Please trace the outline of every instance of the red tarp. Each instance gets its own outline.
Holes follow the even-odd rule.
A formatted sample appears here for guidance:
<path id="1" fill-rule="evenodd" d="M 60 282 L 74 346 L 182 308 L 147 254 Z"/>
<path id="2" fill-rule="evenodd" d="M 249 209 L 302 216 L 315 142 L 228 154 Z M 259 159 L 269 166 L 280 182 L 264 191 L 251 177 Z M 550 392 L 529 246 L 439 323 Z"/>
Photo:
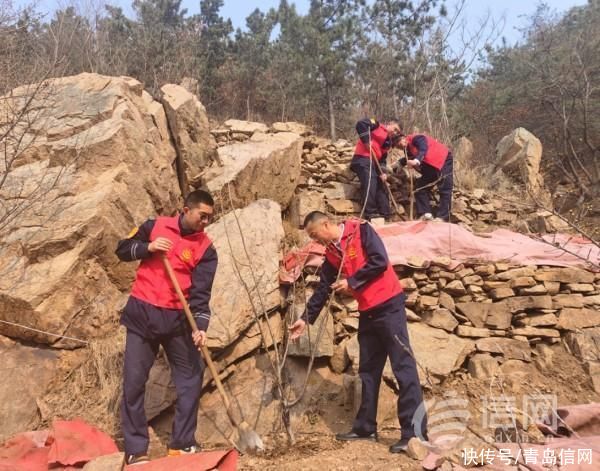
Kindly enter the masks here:
<path id="1" fill-rule="evenodd" d="M 440 222 L 411 221 L 394 223 L 374 228 L 382 238 L 392 265 L 408 265 L 408 257 L 417 256 L 429 261 L 441 256 L 450 258 L 453 266 L 466 262 L 505 262 L 517 265 L 539 265 L 589 268 L 584 260 L 600 265 L 600 249 L 586 239 L 563 234 L 542 236 L 544 241 L 525 235 L 502 229 L 480 236 L 459 225 Z M 319 266 L 322 262 L 324 250 L 314 242 L 301 249 L 287 253 L 279 278 L 282 283 L 291 283 L 298 278 L 304 266 Z M 559 247 L 569 250 L 571 254 Z"/>
<path id="2" fill-rule="evenodd" d="M 119 451 L 114 441 L 106 434 L 79 419 L 69 421 L 59 420 L 54 421 L 50 430 L 20 433 L 0 446 L 0 471 L 63 471 L 81 469 L 85 463 L 101 456 L 110 455 Z M 162 458 L 143 465 L 128 466 L 126 469 L 152 471 L 182 471 L 187 470 L 202 471 L 212 469 L 223 471 L 233 471 L 237 468 L 238 454 L 234 449 L 223 451 L 209 451 L 190 455 Z"/>
<path id="3" fill-rule="evenodd" d="M 3 444 L 0 448 L 0 471 L 35 471 L 48 469 L 48 456 L 51 440 L 48 431 L 40 431 L 38 432 L 26 432 L 13 437 Z"/>
<path id="4" fill-rule="evenodd" d="M 58 470 L 74 469 L 70 465 L 82 465 L 97 457 L 118 452 L 118 448 L 110 436 L 89 425 L 82 420 L 77 419 L 70 421 L 54 421 L 50 431 L 28 432 L 18 435 L 5 442 L 0 448 L 0 471 L 45 471 L 50 468 Z"/>
<path id="5" fill-rule="evenodd" d="M 600 403 L 590 403 L 592 404 L 570 405 L 557 408 L 556 412 L 560 420 L 557 419 L 553 421 L 548 420 L 548 423 L 553 424 L 555 429 L 545 424 L 538 424 L 538 426 L 544 434 L 553 435 L 557 437 L 562 436 L 570 436 L 572 429 L 579 437 L 596 436 L 600 436 Z"/>
<path id="6" fill-rule="evenodd" d="M 48 465 L 73 465 L 87 462 L 97 457 L 115 453 L 119 451 L 116 445 L 110 436 L 89 425 L 81 420 L 75 420 L 71 421 L 54 421 L 51 432 L 54 439 L 48 455 Z"/>
<path id="7" fill-rule="evenodd" d="M 97 457 L 118 452 L 117 446 L 108 435 L 80 420 L 76 419 L 71 421 L 54 421 L 51 430 L 22 433 L 12 438 L 0 446 L 0 471 L 63 471 L 81 469 L 85 463 Z M 133 470 L 158 471 L 201 471 L 215 469 L 222 471 L 233 471 L 237 468 L 238 453 L 234 450 L 201 452 L 203 453 L 158 459 L 147 464 L 128 467 Z"/>
<path id="8" fill-rule="evenodd" d="M 280 279 L 281 283 L 292 283 L 299 278 L 305 266 L 321 266 L 325 252 L 325 246 L 315 242 L 311 242 L 302 248 L 297 250 L 291 251 L 284 256 L 283 264 L 280 273 Z"/>

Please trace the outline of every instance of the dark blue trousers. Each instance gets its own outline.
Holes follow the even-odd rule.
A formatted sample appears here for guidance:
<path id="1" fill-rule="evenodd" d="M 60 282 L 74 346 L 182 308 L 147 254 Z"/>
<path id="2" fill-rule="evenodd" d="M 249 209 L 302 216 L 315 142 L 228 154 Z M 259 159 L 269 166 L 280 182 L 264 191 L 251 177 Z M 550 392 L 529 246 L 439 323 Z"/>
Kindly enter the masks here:
<path id="1" fill-rule="evenodd" d="M 139 330 L 128 326 L 127 331 L 124 362 L 123 397 L 121 407 L 121 417 L 125 451 L 127 455 L 147 452 L 149 443 L 148 426 L 144 408 L 145 387 L 150 370 L 155 360 L 160 344 L 164 348 L 170 365 L 172 377 L 177 393 L 177 399 L 170 448 L 180 449 L 197 444 L 194 437 L 196 431 L 199 400 L 202 386 L 204 365 L 199 353 L 192 340 L 190 329 L 183 323 L 184 319 L 179 319 L 165 333 L 155 327 L 161 324 L 155 323 L 142 334 Z M 159 309 L 139 301 L 130 302 L 126 308 L 125 321 L 135 314 L 143 318 L 153 314 L 152 310 Z M 143 312 L 131 312 L 132 308 Z M 158 318 L 162 313 L 155 313 Z"/>
<path id="2" fill-rule="evenodd" d="M 386 360 L 389 356 L 393 372 L 399 387 L 399 394 L 397 402 L 397 408 L 402 438 L 414 437 L 419 431 L 421 437 L 427 438 L 427 419 L 423 404 L 422 391 L 418 377 L 416 361 L 394 336 L 397 336 L 404 346 L 411 351 L 404 303 L 405 295 L 401 294 L 379 306 L 360 314 L 358 336 L 360 350 L 359 373 L 362 384 L 362 398 L 360 407 L 353 425 L 353 431 L 359 434 L 370 434 L 377 431 L 377 411 L 379 391 L 382 375 Z M 417 420 L 420 427 L 415 427 Z"/>
<path id="3" fill-rule="evenodd" d="M 361 205 L 365 205 L 366 200 L 365 212 L 364 215 L 365 219 L 370 219 L 374 217 L 382 216 L 389 220 L 391 214 L 390 203 L 388 193 L 385 187 L 385 183 L 380 178 L 376 167 L 369 158 L 355 156 L 352 161 L 350 167 L 353 172 L 356 173 L 359 179 L 361 188 Z M 372 169 L 369 168 L 373 165 Z"/>
<path id="4" fill-rule="evenodd" d="M 432 186 L 427 186 L 440 179 L 436 185 L 440 194 L 440 200 L 436 216 L 445 221 L 449 221 L 451 205 L 453 185 L 453 161 L 452 154 L 449 154 L 445 162 L 440 171 L 430 165 L 423 163 L 420 165 L 421 177 L 416 180 L 415 201 L 416 211 L 418 218 L 426 213 L 432 213 L 430 201 Z"/>

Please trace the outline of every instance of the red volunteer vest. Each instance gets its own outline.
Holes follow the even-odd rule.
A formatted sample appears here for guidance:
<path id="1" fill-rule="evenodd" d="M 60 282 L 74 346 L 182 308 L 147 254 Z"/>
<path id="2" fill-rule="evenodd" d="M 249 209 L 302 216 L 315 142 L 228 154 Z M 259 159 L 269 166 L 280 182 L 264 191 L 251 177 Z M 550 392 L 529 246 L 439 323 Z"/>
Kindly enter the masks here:
<path id="1" fill-rule="evenodd" d="M 342 273 L 346 278 L 351 276 L 366 264 L 367 260 L 365 252 L 361 242 L 360 227 L 360 221 L 356 220 L 347 220 L 344 224 L 344 229 L 341 241 L 341 249 L 345 256 L 339 253 L 338 249 L 329 245 L 325 254 L 327 261 L 333 265 L 338 271 L 343 257 L 344 263 Z M 359 311 L 365 311 L 375 307 L 381 304 L 402 292 L 402 288 L 391 264 L 389 262 L 387 269 L 381 274 L 359 290 L 356 291 L 352 290 L 352 294 L 358 302 Z"/>
<path id="2" fill-rule="evenodd" d="M 188 298 L 192 280 L 191 273 L 212 242 L 204 232 L 198 232 L 185 236 L 181 236 L 179 225 L 179 216 L 173 217 L 158 217 L 151 233 L 149 240 L 153 241 L 160 237 L 165 237 L 173 242 L 173 247 L 167 254 L 167 258 L 171 264 L 184 295 Z M 167 275 L 162 261 L 158 253 L 153 253 L 150 258 L 142 260 L 138 268 L 132 290 L 131 295 L 157 307 L 172 309 L 179 309 L 183 308 Z"/>
<path id="3" fill-rule="evenodd" d="M 426 138 L 428 149 L 423 161 L 425 163 L 435 168 L 439 171 L 444 164 L 450 150 L 443 144 L 427 135 L 421 135 Z M 419 150 L 412 143 L 413 139 L 418 135 L 408 135 L 407 138 L 408 143 L 407 150 L 409 155 L 413 157 L 419 154 Z"/>
<path id="4" fill-rule="evenodd" d="M 381 125 L 375 129 L 371 133 L 371 149 L 373 153 L 377 160 L 381 160 L 382 156 L 386 151 L 383 147 L 384 143 L 388 137 L 388 131 Z M 355 155 L 368 158 L 370 157 L 369 147 L 368 142 L 366 145 L 360 138 L 356 145 L 354 153 Z"/>

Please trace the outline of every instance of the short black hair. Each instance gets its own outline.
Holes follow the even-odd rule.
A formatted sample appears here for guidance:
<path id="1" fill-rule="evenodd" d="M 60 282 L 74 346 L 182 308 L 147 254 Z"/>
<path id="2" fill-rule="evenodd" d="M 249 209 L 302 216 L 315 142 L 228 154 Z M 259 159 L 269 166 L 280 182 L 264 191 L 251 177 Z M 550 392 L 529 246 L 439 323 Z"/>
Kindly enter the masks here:
<path id="1" fill-rule="evenodd" d="M 309 213 L 308 213 L 305 218 L 303 223 L 303 227 L 308 227 L 306 226 L 312 223 L 324 219 L 329 219 L 329 216 L 325 213 L 321 211 L 313 211 Z"/>
<path id="2" fill-rule="evenodd" d="M 395 117 L 385 117 L 387 118 L 382 121 L 385 123 L 395 123 L 401 126 L 401 120 Z"/>
<path id="3" fill-rule="evenodd" d="M 184 206 L 190 208 L 198 206 L 200 204 L 205 204 L 212 207 L 215 205 L 213 197 L 207 191 L 199 189 L 191 192 L 186 196 L 184 202 Z"/>

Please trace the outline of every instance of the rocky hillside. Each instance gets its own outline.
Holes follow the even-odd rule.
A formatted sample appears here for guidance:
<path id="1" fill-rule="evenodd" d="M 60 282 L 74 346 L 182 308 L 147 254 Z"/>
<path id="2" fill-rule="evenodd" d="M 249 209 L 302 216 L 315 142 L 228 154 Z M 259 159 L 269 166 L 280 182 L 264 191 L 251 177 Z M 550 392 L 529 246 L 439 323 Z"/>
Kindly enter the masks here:
<path id="1" fill-rule="evenodd" d="M 326 437 L 347 427 L 358 400 L 358 315 L 355 301 L 338 297 L 299 343 L 287 344 L 285 324 L 300 313 L 318 278 L 318 269 L 306 266 L 296 282 L 280 282 L 280 267 L 283 256 L 307 242 L 300 225 L 307 212 L 318 208 L 340 217 L 360 215 L 358 184 L 348 166 L 354 148 L 351 143 L 321 139 L 300 123 L 257 123 L 229 120 L 212 129 L 202 103 L 182 85 L 165 85 L 157 101 L 134 79 L 86 74 L 49 81 L 44 94 L 33 93 L 30 86 L 15 90 L 6 102 L 30 110 L 15 119 L 10 142 L 26 142 L 26 146 L 4 148 L 14 157 L 5 168 L 0 194 L 13 216 L 0 226 L 0 352 L 13 380 L 0 384 L 0 442 L 17 432 L 41 426 L 54 418 L 81 416 L 119 438 L 118 408 L 124 335 L 117 322 L 135 273 L 135 264 L 120 263 L 114 253 L 117 241 L 149 217 L 175 213 L 187 191 L 202 185 L 216 196 L 218 218 L 208 229 L 220 256 L 213 292 L 209 345 L 226 385 L 236 401 L 238 412 L 264 437 L 270 452 L 281 446 L 287 424 L 301 444 L 306 434 Z M 600 280 L 597 261 L 583 259 L 574 267 L 516 265 L 510 261 L 453 260 L 446 253 L 429 260 L 412 253 L 411 263 L 394 267 L 407 293 L 409 332 L 428 400 L 438 399 L 449 386 L 465 394 L 503 377 L 518 396 L 540 389 L 555 393 L 562 402 L 597 401 L 600 390 Z M 456 188 L 452 221 L 480 235 L 502 226 L 519 232 L 552 233 L 569 229 L 551 211 L 500 197 L 490 190 Z M 526 130 L 516 130 L 500 144 L 496 169 L 515 188 L 544 200 L 544 186 L 538 175 L 542 148 Z M 153 431 L 153 453 L 160 454 L 172 420 L 175 396 L 167 364 L 161 353 L 152 371 L 145 399 Z M 210 376 L 206 374 L 197 439 L 210 447 L 224 444 L 235 437 Z M 380 417 L 383 430 L 394 430 L 395 385 L 388 366 L 381 392 Z M 410 212 L 410 177 L 401 170 L 391 179 L 392 191 L 401 209 L 397 220 L 407 219 Z M 458 167 L 469 168 L 470 157 L 467 142 L 457 153 Z M 279 466 L 274 454 L 261 462 L 247 461 L 249 467 Z M 545 383 L 544 374 L 559 374 L 554 386 Z M 308 455 L 319 450 L 325 442 L 305 447 Z M 471 409 L 481 415 L 481 403 L 474 399 Z"/>

